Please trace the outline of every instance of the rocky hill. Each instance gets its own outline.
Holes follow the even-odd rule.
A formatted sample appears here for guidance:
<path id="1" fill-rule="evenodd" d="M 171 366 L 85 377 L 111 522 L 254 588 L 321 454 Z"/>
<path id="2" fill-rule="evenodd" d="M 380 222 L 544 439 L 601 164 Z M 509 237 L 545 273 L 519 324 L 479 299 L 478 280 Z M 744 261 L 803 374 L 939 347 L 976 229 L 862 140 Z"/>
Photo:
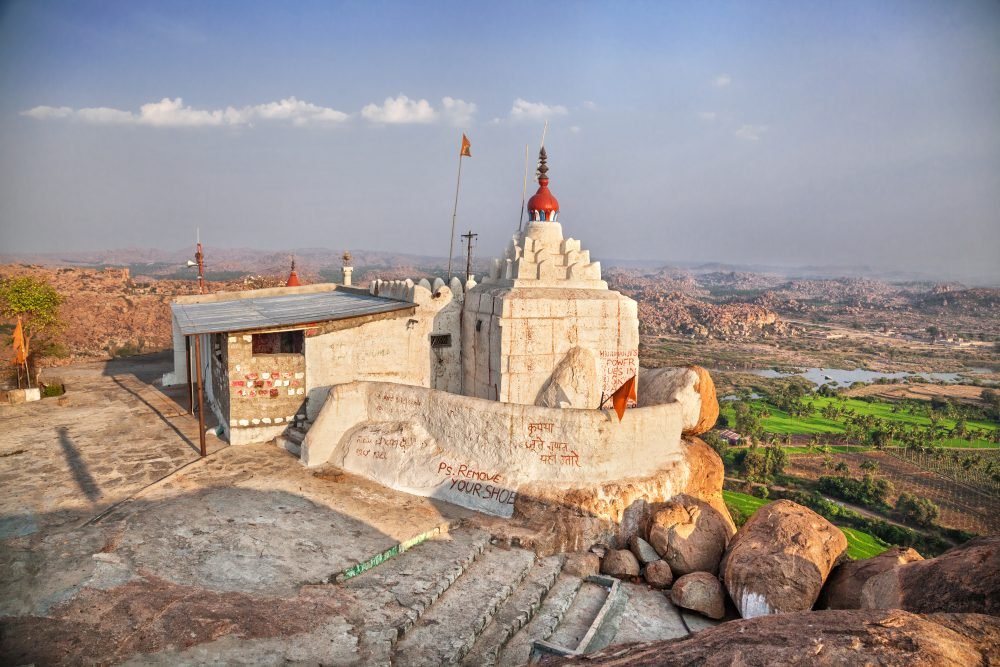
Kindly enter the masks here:
<path id="1" fill-rule="evenodd" d="M 61 327 L 50 346 L 43 346 L 40 340 L 36 346 L 37 351 L 46 350 L 45 365 L 60 365 L 79 360 L 107 358 L 116 356 L 169 349 L 172 343 L 169 302 L 176 296 L 197 293 L 197 283 L 192 280 L 154 280 L 142 277 L 134 279 L 126 268 L 110 268 L 102 270 L 64 267 L 52 268 L 35 265 L 0 265 L 0 280 L 14 276 L 32 275 L 48 281 L 64 299 L 60 309 Z M 209 291 L 236 290 L 275 286 L 284 283 L 282 276 L 248 276 L 239 280 L 209 283 Z M 0 355 L 11 358 L 10 337 L 6 335 L 0 337 Z"/>

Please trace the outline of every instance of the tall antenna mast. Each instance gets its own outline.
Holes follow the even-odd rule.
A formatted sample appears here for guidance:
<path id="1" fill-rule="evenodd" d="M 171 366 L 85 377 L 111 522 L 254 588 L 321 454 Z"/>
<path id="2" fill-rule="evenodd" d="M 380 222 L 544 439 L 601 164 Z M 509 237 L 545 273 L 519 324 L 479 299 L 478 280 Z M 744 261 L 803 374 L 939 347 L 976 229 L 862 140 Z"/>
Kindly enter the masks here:
<path id="1" fill-rule="evenodd" d="M 196 230 L 196 238 L 197 242 L 195 258 L 198 266 L 198 272 L 199 294 L 205 294 L 204 267 L 204 256 L 201 242 L 200 241 L 200 226 Z"/>
<path id="2" fill-rule="evenodd" d="M 471 268 L 471 263 L 473 243 L 478 236 L 478 234 L 474 234 L 471 230 L 466 234 L 461 235 L 462 238 L 467 240 L 467 255 L 466 278 L 466 282 L 472 279 Z"/>

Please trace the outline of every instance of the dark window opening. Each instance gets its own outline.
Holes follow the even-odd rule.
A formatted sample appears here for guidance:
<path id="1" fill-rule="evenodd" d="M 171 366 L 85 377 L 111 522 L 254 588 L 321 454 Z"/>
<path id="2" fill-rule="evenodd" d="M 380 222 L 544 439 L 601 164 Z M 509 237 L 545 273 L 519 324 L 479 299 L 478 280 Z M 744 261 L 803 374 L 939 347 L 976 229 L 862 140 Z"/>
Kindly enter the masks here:
<path id="1" fill-rule="evenodd" d="M 477 320 L 476 325 L 476 332 L 481 331 L 482 325 L 482 320 Z"/>
<path id="2" fill-rule="evenodd" d="M 302 354 L 304 346 L 304 331 L 293 331 L 256 334 L 252 334 L 252 352 L 253 356 L 272 354 Z"/>
<path id="3" fill-rule="evenodd" d="M 430 342 L 431 348 L 444 348 L 451 347 L 452 343 L 451 338 L 451 334 L 432 334 L 430 337 Z"/>

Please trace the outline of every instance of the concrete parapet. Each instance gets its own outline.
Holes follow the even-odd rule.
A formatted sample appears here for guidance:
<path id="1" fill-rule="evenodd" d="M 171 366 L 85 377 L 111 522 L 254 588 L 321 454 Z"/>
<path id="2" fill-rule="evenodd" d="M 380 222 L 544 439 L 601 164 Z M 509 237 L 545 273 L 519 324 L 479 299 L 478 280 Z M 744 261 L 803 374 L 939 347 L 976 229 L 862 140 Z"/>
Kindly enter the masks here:
<path id="1" fill-rule="evenodd" d="M 373 479 L 389 487 L 422 496 L 433 497 L 498 516 L 511 516 L 518 489 L 525 484 L 572 488 L 653 475 L 666 468 L 676 470 L 678 491 L 688 484 L 681 434 L 685 427 L 685 415 L 693 412 L 679 401 L 629 410 L 621 422 L 610 410 L 537 407 L 462 396 L 422 387 L 376 382 L 356 382 L 335 386 L 303 443 L 301 458 L 307 467 L 328 463 Z M 690 394 L 680 397 L 685 401 L 693 400 Z"/>

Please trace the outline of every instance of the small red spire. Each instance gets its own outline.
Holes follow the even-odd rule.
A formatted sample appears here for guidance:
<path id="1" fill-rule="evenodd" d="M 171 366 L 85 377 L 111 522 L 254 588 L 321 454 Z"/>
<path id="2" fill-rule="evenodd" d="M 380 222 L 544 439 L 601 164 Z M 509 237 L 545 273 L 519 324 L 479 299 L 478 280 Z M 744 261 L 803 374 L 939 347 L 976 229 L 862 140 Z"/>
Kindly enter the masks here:
<path id="1" fill-rule="evenodd" d="M 286 287 L 292 287 L 301 286 L 300 282 L 295 269 L 295 261 L 296 260 L 292 259 L 291 266 L 291 271 L 286 283 Z"/>
<path id="2" fill-rule="evenodd" d="M 537 191 L 529 200 L 527 205 L 530 221 L 556 221 L 559 211 L 559 205 L 557 200 L 548 188 L 549 179 L 547 175 L 548 170 L 547 163 L 547 155 L 544 146 L 540 150 L 539 156 L 538 179 L 539 187 Z"/>

